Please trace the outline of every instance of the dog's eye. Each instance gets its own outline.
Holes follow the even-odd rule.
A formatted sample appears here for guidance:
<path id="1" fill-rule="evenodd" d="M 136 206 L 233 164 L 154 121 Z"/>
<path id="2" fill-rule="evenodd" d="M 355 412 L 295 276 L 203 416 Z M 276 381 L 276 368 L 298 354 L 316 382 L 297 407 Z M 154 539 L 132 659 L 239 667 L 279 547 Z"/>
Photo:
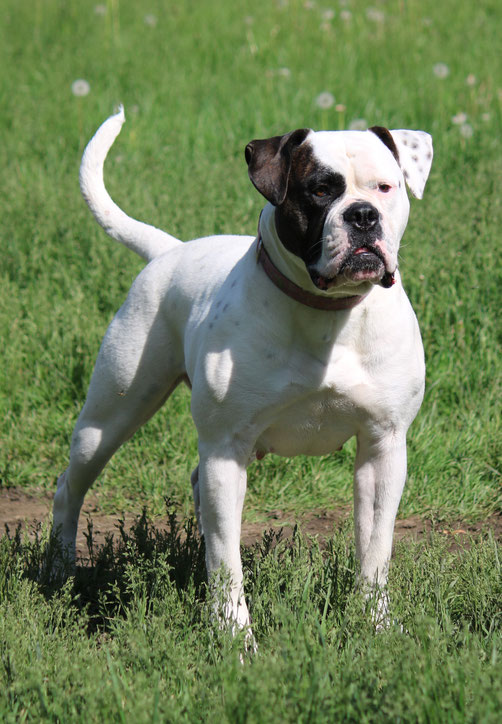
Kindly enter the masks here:
<path id="1" fill-rule="evenodd" d="M 328 188 L 324 186 L 319 186 L 321 187 L 317 187 L 313 190 L 313 194 L 317 197 L 320 198 L 324 198 L 328 196 L 329 192 Z"/>
<path id="2" fill-rule="evenodd" d="M 388 193 L 391 189 L 392 188 L 390 184 L 383 183 L 379 183 L 378 186 L 378 190 L 383 193 Z"/>

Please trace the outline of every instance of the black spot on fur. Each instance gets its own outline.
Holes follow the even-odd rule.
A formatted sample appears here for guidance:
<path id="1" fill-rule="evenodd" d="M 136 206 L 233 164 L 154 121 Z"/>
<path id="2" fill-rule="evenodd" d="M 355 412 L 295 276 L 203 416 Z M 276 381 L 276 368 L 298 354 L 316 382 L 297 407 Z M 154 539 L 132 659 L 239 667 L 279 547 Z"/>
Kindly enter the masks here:
<path id="1" fill-rule="evenodd" d="M 380 126 L 373 126 L 368 129 L 375 134 L 384 144 L 391 152 L 398 163 L 399 163 L 399 153 L 396 145 L 392 136 L 390 132 L 387 128 Z M 403 141 L 404 145 L 407 145 L 407 141 Z"/>

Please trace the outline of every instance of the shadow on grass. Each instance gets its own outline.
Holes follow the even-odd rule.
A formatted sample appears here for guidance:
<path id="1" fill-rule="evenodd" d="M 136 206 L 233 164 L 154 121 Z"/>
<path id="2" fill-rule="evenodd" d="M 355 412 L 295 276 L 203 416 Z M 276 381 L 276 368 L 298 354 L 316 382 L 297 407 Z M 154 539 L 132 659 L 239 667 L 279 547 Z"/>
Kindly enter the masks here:
<path id="1" fill-rule="evenodd" d="M 14 566 L 22 576 L 36 583 L 44 597 L 49 600 L 60 591 L 66 577 L 73 577 L 73 604 L 86 611 L 89 633 L 107 629 L 110 619 L 126 610 L 134 593 L 134 572 L 139 572 L 143 590 L 149 601 L 156 596 L 160 583 L 166 579 L 181 592 L 194 587 L 200 600 L 205 599 L 205 556 L 203 539 L 199 537 L 194 520 L 188 519 L 180 520 L 170 500 L 166 500 L 168 524 L 164 530 L 156 529 L 144 510 L 127 531 L 124 519 L 118 521 L 116 534 L 108 533 L 103 544 L 95 545 L 92 521 L 88 520 L 85 534 L 88 556 L 79 558 L 74 569 L 65 558 L 58 541 L 47 535 L 39 524 L 35 529 L 33 540 L 26 540 L 21 531 L 20 524 L 12 535 L 6 525 L 6 537 L 9 550 L 8 563 L 4 557 L 3 577 L 7 579 L 14 571 L 8 569 Z M 64 571 L 58 577 L 52 574 L 54 560 L 62 560 Z"/>
<path id="2" fill-rule="evenodd" d="M 68 587 L 72 606 L 80 613 L 90 635 L 108 631 L 140 601 L 147 613 L 173 592 L 187 613 L 188 625 L 204 623 L 208 614 L 204 543 L 192 518 L 182 518 L 170 499 L 166 499 L 167 526 L 157 529 L 144 511 L 127 530 L 124 520 L 118 522 L 116 535 L 108 534 L 104 544 L 95 545 L 91 520 L 86 526 L 87 557 L 80 560 L 66 583 L 51 576 L 51 562 L 60 554 L 47 532 L 38 527 L 32 540 L 22 535 L 20 526 L 0 539 L 0 595 L 13 580 L 27 579 L 33 582 L 48 602 L 58 596 L 63 586 Z M 297 525 L 291 537 L 284 539 L 281 530 L 270 530 L 264 533 L 260 542 L 241 548 L 247 598 L 256 635 L 262 638 L 280 630 L 285 619 L 293 613 L 298 620 L 311 616 L 319 622 L 320 632 L 337 629 L 343 641 L 353 630 L 351 619 L 371 619 L 355 587 L 357 569 L 350 523 L 346 522 L 326 542 L 304 537 Z M 500 604 L 502 592 L 499 545 L 490 533 L 461 541 L 463 546 L 451 551 L 451 541 L 433 532 L 420 543 L 397 543 L 389 581 L 392 619 L 409 628 L 416 617 L 430 617 L 446 628 L 452 625 L 486 633 L 498 629 L 502 616 Z"/>
<path id="3" fill-rule="evenodd" d="M 103 544 L 97 545 L 94 539 L 92 520 L 87 521 L 86 541 L 87 555 L 78 559 L 76 568 L 72 568 L 66 559 L 63 573 L 56 577 L 51 573 L 54 561 L 62 558 L 60 544 L 38 525 L 30 539 L 23 534 L 20 524 L 12 534 L 7 525 L 0 556 L 3 582 L 12 577 L 31 580 L 48 602 L 58 595 L 64 585 L 70 585 L 72 605 L 86 618 L 88 635 L 109 630 L 116 616 L 125 616 L 139 590 L 146 605 L 158 599 L 167 586 L 193 607 L 194 600 L 201 605 L 192 614 L 195 622 L 205 616 L 203 603 L 208 599 L 206 577 L 204 540 L 199 535 L 195 521 L 191 518 L 182 518 L 172 500 L 166 499 L 167 525 L 157 529 L 144 511 L 127 529 L 124 519 L 118 522 L 116 534 L 109 533 Z M 299 607 L 314 603 L 323 619 L 334 609 L 342 616 L 355 581 L 355 561 L 347 524 L 334 538 L 320 546 L 316 540 L 303 537 L 297 525 L 291 536 L 284 540 L 282 530 L 270 530 L 263 533 L 261 541 L 241 548 L 247 595 L 253 615 L 253 625 L 265 632 L 270 624 L 270 608 L 277 608 L 278 602 L 296 600 Z"/>

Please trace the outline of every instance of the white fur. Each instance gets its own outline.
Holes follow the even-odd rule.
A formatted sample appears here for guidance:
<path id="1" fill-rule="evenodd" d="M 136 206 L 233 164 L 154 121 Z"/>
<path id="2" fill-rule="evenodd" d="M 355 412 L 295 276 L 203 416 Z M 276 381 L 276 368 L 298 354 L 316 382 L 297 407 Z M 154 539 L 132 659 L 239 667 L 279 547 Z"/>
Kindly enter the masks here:
<path id="1" fill-rule="evenodd" d="M 102 164 L 124 119 L 122 111 L 102 124 L 84 155 L 81 174 L 84 195 L 98 221 L 113 236 L 151 261 L 139 275 L 103 339 L 86 401 L 73 434 L 69 466 L 59 481 L 54 503 L 54 529 L 73 553 L 79 513 L 84 495 L 113 453 L 159 408 L 180 381 L 188 379 L 192 387 L 192 412 L 199 436 L 199 464 L 192 477 L 198 519 L 205 536 L 208 574 L 214 578 L 223 564 L 230 575 L 231 589 L 225 615 L 240 626 L 249 625 L 239 549 L 242 509 L 246 488 L 246 467 L 257 453 L 324 455 L 337 449 L 353 436 L 357 437 L 354 486 L 356 547 L 363 581 L 385 584 L 391 551 L 394 522 L 406 476 L 406 431 L 419 409 L 424 389 L 424 354 L 416 319 L 396 271 L 396 284 L 389 289 L 365 283 L 351 292 L 370 291 L 364 301 L 350 311 L 323 312 L 302 305 L 279 292 L 257 263 L 255 238 L 247 236 L 213 236 L 182 244 L 163 232 L 130 219 L 111 201 L 102 182 Z M 342 165 L 350 181 L 349 190 L 327 221 L 327 233 L 333 236 L 340 210 L 355 199 L 370 197 L 385 218 L 385 251 L 397 261 L 397 250 L 409 211 L 400 170 L 390 153 L 373 134 L 310 134 L 315 152 L 329 164 Z M 298 283 L 318 293 L 298 258 L 285 252 L 274 229 L 273 207 L 267 206 L 261 224 L 263 242 L 282 270 Z M 378 197 L 374 181 L 385 181 L 396 186 L 393 199 Z M 336 254 L 328 252 L 324 263 L 336 267 Z M 340 294 L 339 287 L 326 293 Z"/>

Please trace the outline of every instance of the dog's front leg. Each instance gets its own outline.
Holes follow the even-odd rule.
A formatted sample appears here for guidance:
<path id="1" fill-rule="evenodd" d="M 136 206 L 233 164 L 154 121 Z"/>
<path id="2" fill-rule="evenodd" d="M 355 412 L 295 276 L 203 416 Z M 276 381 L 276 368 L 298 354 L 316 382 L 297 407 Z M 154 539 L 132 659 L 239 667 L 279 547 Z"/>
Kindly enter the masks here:
<path id="1" fill-rule="evenodd" d="M 213 450 L 204 450 L 203 446 L 199 446 L 200 458 L 198 473 L 198 479 L 200 502 L 200 514 L 206 549 L 206 563 L 209 582 L 217 595 L 221 594 L 225 597 L 218 611 L 229 624 L 241 628 L 248 627 L 250 623 L 249 615 L 243 592 L 243 577 L 240 550 L 241 518 L 247 479 L 245 465 L 232 458 L 229 449 L 217 453 Z M 218 592 L 219 584 L 223 582 L 223 588 Z"/>
<path id="2" fill-rule="evenodd" d="M 388 568 L 392 550 L 394 524 L 406 477 L 406 434 L 393 432 L 374 440 L 359 435 L 356 455 L 354 489 L 354 507 L 356 554 L 360 564 L 361 583 L 368 592 L 384 586 L 387 580 Z M 378 609 L 379 613 L 385 615 L 385 594 L 382 594 Z"/>

